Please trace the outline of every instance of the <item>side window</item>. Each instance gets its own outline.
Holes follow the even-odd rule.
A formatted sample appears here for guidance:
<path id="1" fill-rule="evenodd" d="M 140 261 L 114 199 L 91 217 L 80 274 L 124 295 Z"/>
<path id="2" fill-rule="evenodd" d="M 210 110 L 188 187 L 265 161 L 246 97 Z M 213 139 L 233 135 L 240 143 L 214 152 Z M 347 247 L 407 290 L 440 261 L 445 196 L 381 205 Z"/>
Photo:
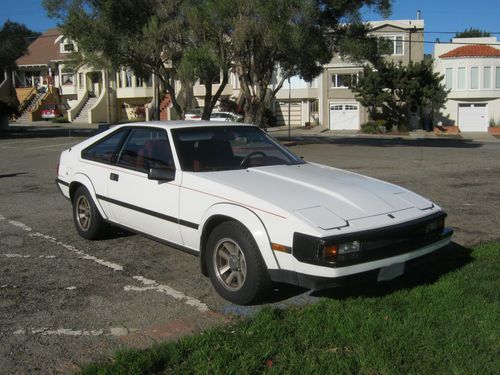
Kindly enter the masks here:
<path id="1" fill-rule="evenodd" d="M 150 128 L 138 128 L 132 130 L 126 140 L 121 150 L 116 164 L 122 167 L 129 168 L 145 172 L 154 167 L 172 168 L 174 167 L 172 154 L 166 131 L 162 129 Z"/>
<path id="2" fill-rule="evenodd" d="M 121 143 L 123 138 L 128 131 L 128 129 L 123 129 L 114 133 L 95 144 L 94 144 L 82 151 L 82 158 L 88 159 L 110 164 L 114 161 L 118 148 Z"/>

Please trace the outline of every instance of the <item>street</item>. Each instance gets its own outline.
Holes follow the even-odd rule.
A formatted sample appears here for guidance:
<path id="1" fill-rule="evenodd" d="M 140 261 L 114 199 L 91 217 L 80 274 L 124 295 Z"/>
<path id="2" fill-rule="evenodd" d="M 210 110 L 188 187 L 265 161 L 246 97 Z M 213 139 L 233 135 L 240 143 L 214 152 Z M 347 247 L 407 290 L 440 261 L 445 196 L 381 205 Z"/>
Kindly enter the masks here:
<path id="1" fill-rule="evenodd" d="M 93 134 L 87 129 L 71 132 L 66 129 L 59 131 L 24 132 L 0 135 L 0 276 L 0 373 L 57 372 L 68 373 L 91 361 L 106 360 L 119 347 L 147 347 L 154 343 L 175 338 L 226 323 L 234 315 L 249 315 L 261 306 L 243 307 L 232 305 L 217 295 L 199 269 L 199 259 L 136 235 L 120 231 L 107 240 L 87 241 L 78 236 L 73 224 L 70 203 L 59 193 L 54 182 L 59 153 Z M 440 205 L 448 214 L 447 225 L 455 228 L 454 243 L 469 248 L 479 243 L 500 239 L 500 193 L 500 143 L 487 144 L 457 140 L 400 140 L 317 137 L 310 139 L 306 137 L 298 140 L 291 150 L 309 161 L 330 165 L 397 184 L 414 191 Z M 282 306 L 313 303 L 320 298 L 308 291 L 293 287 L 277 286 L 269 298 L 269 302 Z"/>

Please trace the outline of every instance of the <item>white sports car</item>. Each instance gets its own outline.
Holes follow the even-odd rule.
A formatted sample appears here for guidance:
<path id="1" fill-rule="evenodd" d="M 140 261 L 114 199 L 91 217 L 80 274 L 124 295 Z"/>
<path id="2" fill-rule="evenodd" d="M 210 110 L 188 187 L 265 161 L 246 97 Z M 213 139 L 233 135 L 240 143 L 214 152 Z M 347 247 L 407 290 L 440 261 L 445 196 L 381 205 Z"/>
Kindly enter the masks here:
<path id="1" fill-rule="evenodd" d="M 63 195 L 72 201 L 76 231 L 86 239 L 98 239 L 110 225 L 122 227 L 199 256 L 203 274 L 209 276 L 218 294 L 230 301 L 242 304 L 253 302 L 269 289 L 271 281 L 285 282 L 315 289 L 330 287 L 364 276 L 370 276 L 380 281 L 392 279 L 402 274 L 407 262 L 435 251 L 450 242 L 453 231 L 444 226 L 445 213 L 436 205 L 424 198 L 403 188 L 371 178 L 327 166 L 305 162 L 255 126 L 232 123 L 199 122 L 191 124 L 181 121 L 139 123 L 116 126 L 62 152 L 58 169 L 57 184 Z"/>

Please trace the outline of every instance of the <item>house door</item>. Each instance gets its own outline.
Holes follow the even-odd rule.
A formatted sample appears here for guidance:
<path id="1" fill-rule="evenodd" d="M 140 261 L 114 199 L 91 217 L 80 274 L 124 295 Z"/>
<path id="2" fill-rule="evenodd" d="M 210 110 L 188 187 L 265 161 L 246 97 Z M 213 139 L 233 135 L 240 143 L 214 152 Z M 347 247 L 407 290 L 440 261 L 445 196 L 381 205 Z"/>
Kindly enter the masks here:
<path id="1" fill-rule="evenodd" d="M 475 103 L 471 104 L 467 103 L 468 104 L 459 104 L 458 117 L 458 126 L 461 132 L 487 132 L 489 123 L 488 114 L 488 108 L 486 104 L 482 103 Z"/>
<path id="2" fill-rule="evenodd" d="M 335 103 L 330 105 L 330 129 L 335 130 L 358 130 L 360 126 L 359 125 L 359 106 L 357 103 L 351 104 L 339 104 Z"/>

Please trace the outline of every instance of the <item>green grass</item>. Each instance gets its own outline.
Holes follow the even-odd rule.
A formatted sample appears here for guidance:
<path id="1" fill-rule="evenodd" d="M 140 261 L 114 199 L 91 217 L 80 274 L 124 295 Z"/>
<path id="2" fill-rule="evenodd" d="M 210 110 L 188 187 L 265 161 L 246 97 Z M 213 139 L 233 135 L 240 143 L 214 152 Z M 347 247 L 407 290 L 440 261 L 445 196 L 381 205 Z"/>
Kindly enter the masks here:
<path id="1" fill-rule="evenodd" d="M 253 374 L 262 372 L 284 374 L 498 374 L 500 370 L 500 306 L 499 302 L 500 274 L 500 242 L 478 246 L 465 261 L 462 253 L 459 266 L 448 259 L 448 269 L 429 283 L 418 282 L 411 286 L 357 297 L 325 298 L 316 304 L 301 308 L 282 310 L 267 308 L 251 318 L 239 320 L 231 326 L 207 331 L 202 334 L 163 344 L 144 351 L 128 350 L 116 353 L 112 362 L 92 365 L 84 369 L 84 374 L 135 374 L 168 373 Z"/>

